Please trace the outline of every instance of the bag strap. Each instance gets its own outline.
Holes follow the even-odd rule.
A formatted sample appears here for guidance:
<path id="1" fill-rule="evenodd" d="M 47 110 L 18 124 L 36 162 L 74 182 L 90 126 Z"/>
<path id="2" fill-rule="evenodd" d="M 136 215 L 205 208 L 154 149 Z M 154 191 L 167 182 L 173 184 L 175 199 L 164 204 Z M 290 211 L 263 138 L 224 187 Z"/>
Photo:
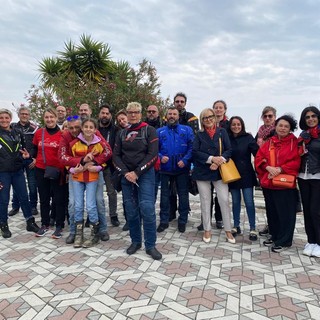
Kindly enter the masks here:
<path id="1" fill-rule="evenodd" d="M 43 127 L 42 132 L 42 140 L 41 138 L 42 144 L 41 143 L 42 151 L 42 155 L 44 163 L 45 165 L 46 163 L 46 162 L 44 150 L 44 136 L 45 130 Z"/>
<path id="2" fill-rule="evenodd" d="M 272 140 L 270 140 L 270 164 L 273 168 L 274 167 L 276 166 L 276 162 L 275 151 L 274 145 Z"/>

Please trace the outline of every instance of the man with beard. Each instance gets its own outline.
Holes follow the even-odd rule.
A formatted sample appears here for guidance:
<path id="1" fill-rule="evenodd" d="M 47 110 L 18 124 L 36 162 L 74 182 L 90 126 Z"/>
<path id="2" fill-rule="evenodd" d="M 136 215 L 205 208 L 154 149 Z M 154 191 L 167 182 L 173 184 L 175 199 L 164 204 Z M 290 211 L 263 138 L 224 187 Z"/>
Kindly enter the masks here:
<path id="1" fill-rule="evenodd" d="M 80 105 L 79 110 L 79 114 L 82 122 L 85 119 L 90 118 L 92 114 L 92 110 L 90 106 L 88 105 L 90 104 L 84 103 Z"/>
<path id="2" fill-rule="evenodd" d="M 160 118 L 159 113 L 157 106 L 153 105 L 149 105 L 147 108 L 147 115 L 145 121 L 148 125 L 152 126 L 156 129 L 162 127 L 162 123 Z"/>
<path id="3" fill-rule="evenodd" d="M 98 125 L 98 129 L 104 138 L 110 145 L 112 150 L 113 150 L 115 142 L 115 137 L 118 130 L 117 129 L 113 122 L 111 110 L 111 106 L 106 103 L 100 106 L 98 119 L 99 121 Z M 103 173 L 104 179 L 106 186 L 109 203 L 109 212 L 111 224 L 114 226 L 119 226 L 120 224 L 117 213 L 117 193 L 113 186 L 111 179 L 112 173 L 114 172 L 114 168 L 112 162 L 112 158 L 107 162 L 107 166 Z"/>
<path id="4" fill-rule="evenodd" d="M 191 163 L 192 151 L 192 147 L 194 136 L 192 129 L 188 126 L 179 124 L 179 110 L 174 106 L 168 108 L 166 117 L 167 121 L 167 125 L 157 130 L 159 141 L 159 152 L 160 162 L 161 184 L 160 213 L 160 223 L 157 229 L 158 232 L 163 232 L 169 225 L 169 221 L 170 203 L 169 199 L 170 191 L 170 181 L 174 180 L 179 200 L 179 205 L 178 209 L 179 213 L 178 224 L 178 229 L 181 233 L 185 232 L 188 219 L 189 204 L 188 177 Z"/>
<path id="5" fill-rule="evenodd" d="M 157 129 L 163 126 L 161 119 L 160 119 L 158 107 L 154 105 L 149 105 L 147 108 L 147 115 L 145 121 L 147 124 Z M 160 174 L 159 170 L 160 164 L 159 158 L 155 165 L 155 201 L 157 200 L 157 196 L 160 183 Z"/>
<path id="6" fill-rule="evenodd" d="M 177 109 L 179 112 L 179 123 L 183 125 L 187 125 L 191 127 L 193 131 L 194 135 L 195 134 L 199 131 L 199 124 L 198 119 L 193 113 L 186 111 L 185 107 L 187 102 L 187 98 L 185 94 L 181 92 L 179 92 L 175 95 L 174 100 L 174 105 Z"/>

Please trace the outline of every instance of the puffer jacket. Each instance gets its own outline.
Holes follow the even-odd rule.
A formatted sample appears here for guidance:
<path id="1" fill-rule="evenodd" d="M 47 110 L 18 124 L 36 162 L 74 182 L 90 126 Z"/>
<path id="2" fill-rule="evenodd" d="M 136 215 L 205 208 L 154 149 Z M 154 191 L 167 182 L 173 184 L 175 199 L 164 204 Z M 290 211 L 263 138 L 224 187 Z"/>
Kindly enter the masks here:
<path id="1" fill-rule="evenodd" d="M 26 147 L 24 137 L 21 131 L 14 129 L 9 130 L 5 130 L 0 128 L 0 172 L 13 172 L 17 171 L 21 169 L 23 165 L 23 159 L 20 150 Z"/>
<path id="2" fill-rule="evenodd" d="M 191 161 L 192 157 L 192 147 L 194 136 L 192 129 L 188 126 L 178 124 L 174 126 L 166 126 L 158 129 L 157 132 L 159 140 L 159 154 L 160 162 L 164 155 L 169 157 L 169 161 L 166 163 L 161 162 L 160 171 L 161 173 L 170 174 L 178 174 L 190 170 Z M 178 167 L 178 163 L 181 159 L 185 165 L 182 169 Z"/>

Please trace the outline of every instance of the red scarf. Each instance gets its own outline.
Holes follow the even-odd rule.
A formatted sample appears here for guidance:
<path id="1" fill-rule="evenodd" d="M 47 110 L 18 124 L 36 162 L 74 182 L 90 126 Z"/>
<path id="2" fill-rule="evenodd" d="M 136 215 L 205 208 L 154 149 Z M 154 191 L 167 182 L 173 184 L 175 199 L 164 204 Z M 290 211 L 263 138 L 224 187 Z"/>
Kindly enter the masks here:
<path id="1" fill-rule="evenodd" d="M 275 129 L 275 125 L 268 126 L 264 125 L 261 125 L 259 129 L 257 135 L 258 137 L 257 142 L 259 146 L 260 146 L 266 142 L 270 137 L 271 131 Z"/>
<path id="2" fill-rule="evenodd" d="M 216 131 L 216 127 L 215 126 L 211 128 L 207 128 L 205 129 L 210 138 L 213 139 L 213 137 Z"/>

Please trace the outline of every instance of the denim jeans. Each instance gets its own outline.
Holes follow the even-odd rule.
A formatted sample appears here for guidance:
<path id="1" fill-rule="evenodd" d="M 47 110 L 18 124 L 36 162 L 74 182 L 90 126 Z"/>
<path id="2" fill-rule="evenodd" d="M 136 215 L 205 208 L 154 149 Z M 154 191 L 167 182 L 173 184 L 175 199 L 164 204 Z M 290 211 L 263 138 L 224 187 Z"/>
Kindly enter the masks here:
<path id="1" fill-rule="evenodd" d="M 84 197 L 86 202 L 86 207 L 89 219 L 91 223 L 96 224 L 98 221 L 98 216 L 96 200 L 96 193 L 98 180 L 90 182 L 85 182 L 73 181 L 73 186 L 75 206 L 75 214 L 74 219 L 76 223 L 83 221 L 84 209 Z"/>
<path id="2" fill-rule="evenodd" d="M 104 199 L 103 194 L 104 181 L 102 172 L 100 172 L 96 191 L 96 196 L 97 208 L 99 220 L 99 232 L 104 234 L 107 230 L 107 226 L 106 211 Z M 74 182 L 70 176 L 69 183 L 69 200 L 68 207 L 70 226 L 70 234 L 75 234 L 76 227 L 75 224 L 75 211 L 74 188 L 73 186 Z M 89 220 L 91 221 L 90 218 L 89 216 Z"/>
<path id="3" fill-rule="evenodd" d="M 143 223 L 145 249 L 147 250 L 155 247 L 156 239 L 156 219 L 154 197 L 154 192 L 155 178 L 154 169 L 152 168 L 142 175 L 141 175 L 137 181 L 138 187 L 123 177 L 121 181 L 123 200 L 129 226 L 130 235 L 132 243 L 138 244 L 142 242 L 142 236 L 141 223 Z"/>
<path id="4" fill-rule="evenodd" d="M 36 181 L 35 173 L 35 169 L 30 169 L 29 166 L 32 161 L 32 160 L 28 159 L 24 159 L 24 170 L 27 178 L 27 182 L 29 194 L 29 200 L 31 208 L 36 208 L 37 206 L 38 197 Z M 17 209 L 21 208 L 20 207 L 20 203 L 17 195 L 15 189 L 13 189 L 12 206 L 12 208 Z"/>
<path id="5" fill-rule="evenodd" d="M 160 209 L 160 223 L 169 223 L 170 207 L 170 178 L 174 177 L 176 185 L 177 194 L 179 199 L 179 204 L 178 209 L 179 213 L 178 224 L 186 224 L 188 220 L 189 202 L 188 181 L 188 177 L 189 173 L 185 172 L 178 175 L 174 175 L 174 176 L 166 174 L 161 174 L 161 186 Z"/>
<path id="6" fill-rule="evenodd" d="M 256 225 L 255 224 L 255 215 L 256 217 L 255 208 L 253 190 L 253 186 L 252 188 L 234 189 L 230 189 L 230 190 L 232 197 L 232 209 L 233 213 L 234 227 L 238 227 L 240 226 L 240 222 L 241 200 L 241 190 L 243 196 L 246 209 L 248 218 L 249 220 L 250 230 L 255 230 Z"/>
<path id="7" fill-rule="evenodd" d="M 31 209 L 29 201 L 28 196 L 24 173 L 22 169 L 14 172 L 0 172 L 0 181 L 4 187 L 0 192 L 0 223 L 7 223 L 8 217 L 8 208 L 10 197 L 10 189 L 12 184 L 14 191 L 15 189 L 20 203 L 23 214 L 26 220 L 32 217 Z"/>

